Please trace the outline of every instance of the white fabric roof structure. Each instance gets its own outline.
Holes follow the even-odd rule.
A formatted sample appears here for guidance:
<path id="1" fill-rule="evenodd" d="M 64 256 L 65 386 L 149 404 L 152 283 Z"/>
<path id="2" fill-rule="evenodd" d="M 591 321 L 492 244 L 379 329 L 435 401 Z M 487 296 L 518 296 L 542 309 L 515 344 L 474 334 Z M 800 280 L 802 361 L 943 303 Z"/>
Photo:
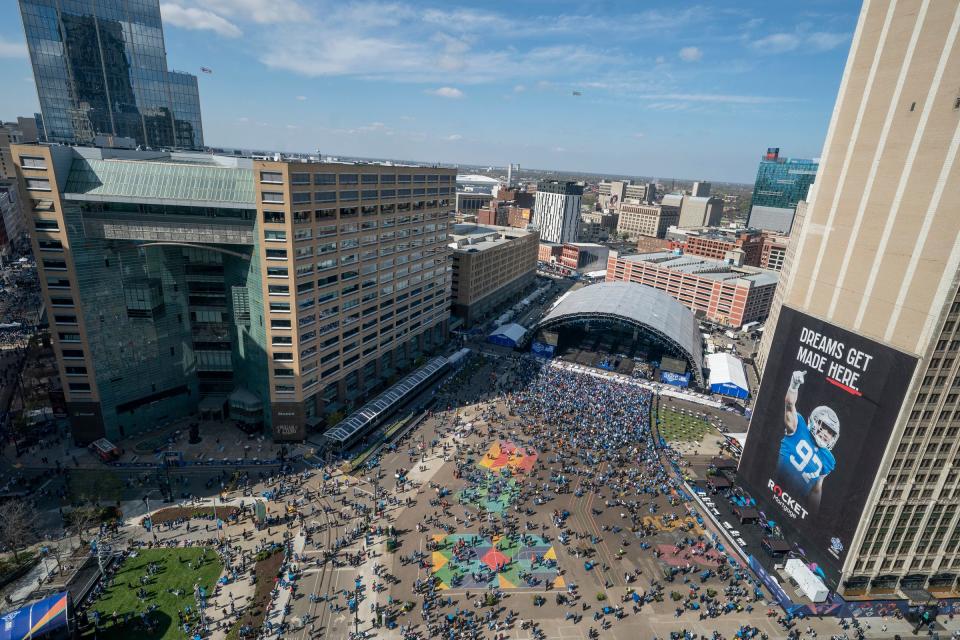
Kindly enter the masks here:
<path id="1" fill-rule="evenodd" d="M 536 326 L 535 330 L 544 329 L 569 321 L 581 319 L 617 319 L 641 327 L 671 344 L 685 356 L 698 383 L 702 385 L 703 353 L 703 343 L 697 320 L 691 311 L 667 293 L 651 287 L 631 282 L 612 281 L 599 283 L 564 294 Z"/>
<path id="2" fill-rule="evenodd" d="M 749 391 L 746 374 L 742 362 L 730 354 L 725 352 L 709 353 L 705 359 L 706 367 L 710 370 L 709 377 L 709 383 L 711 386 L 715 384 L 732 384 L 746 391 Z"/>
<path id="3" fill-rule="evenodd" d="M 795 558 L 791 558 L 785 562 L 785 571 L 797 584 L 800 592 L 812 601 L 816 603 L 825 601 L 828 594 L 828 590 L 820 579 L 805 565 L 803 561 Z"/>
<path id="4" fill-rule="evenodd" d="M 521 325 L 516 323 L 510 323 L 497 327 L 489 336 L 500 336 L 511 340 L 515 343 L 519 343 L 528 330 Z"/>

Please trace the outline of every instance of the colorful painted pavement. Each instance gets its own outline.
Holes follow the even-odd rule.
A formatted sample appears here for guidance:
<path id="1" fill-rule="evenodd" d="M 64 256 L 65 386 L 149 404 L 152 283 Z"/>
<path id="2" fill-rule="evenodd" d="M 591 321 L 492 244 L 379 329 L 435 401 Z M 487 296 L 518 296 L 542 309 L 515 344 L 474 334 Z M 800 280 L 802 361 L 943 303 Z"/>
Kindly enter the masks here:
<path id="1" fill-rule="evenodd" d="M 507 470 L 511 472 L 527 474 L 532 470 L 538 457 L 535 451 L 516 446 L 513 442 L 497 441 L 490 446 L 487 452 L 479 462 L 478 466 L 500 472 Z"/>
<path id="2" fill-rule="evenodd" d="M 494 586 L 501 589 L 542 588 L 547 581 L 556 588 L 566 587 L 563 578 L 558 575 L 555 548 L 540 536 L 523 536 L 521 540 L 513 540 L 508 537 L 497 536 L 489 538 L 471 534 L 434 535 L 433 538 L 439 548 L 432 553 L 432 574 L 440 579 L 439 589 L 474 589 Z"/>
<path id="3" fill-rule="evenodd" d="M 485 475 L 482 481 L 476 485 L 464 489 L 458 495 L 459 504 L 467 504 L 498 515 L 504 513 L 519 494 L 519 488 L 515 479 L 508 477 L 500 477 L 491 472 Z"/>

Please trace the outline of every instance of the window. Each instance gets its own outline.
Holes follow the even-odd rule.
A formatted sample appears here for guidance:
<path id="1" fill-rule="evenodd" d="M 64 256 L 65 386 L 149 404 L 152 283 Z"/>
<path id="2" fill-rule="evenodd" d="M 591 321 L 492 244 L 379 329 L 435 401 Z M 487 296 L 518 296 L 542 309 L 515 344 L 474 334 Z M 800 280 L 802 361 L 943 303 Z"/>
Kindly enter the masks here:
<path id="1" fill-rule="evenodd" d="M 272 357 L 273 361 L 282 362 L 293 362 L 293 357 L 291 352 L 274 352 Z"/>
<path id="2" fill-rule="evenodd" d="M 271 242 L 283 242 L 287 240 L 286 231 L 272 230 L 265 230 L 264 233 L 265 240 Z"/>
<path id="3" fill-rule="evenodd" d="M 358 174 L 351 174 L 345 173 L 339 175 L 339 183 L 342 185 L 353 185 L 358 184 Z"/>
<path id="4" fill-rule="evenodd" d="M 311 203 L 311 192 L 292 192 L 292 203 L 297 204 Z"/>
<path id="5" fill-rule="evenodd" d="M 289 295 L 289 287 L 286 285 L 268 285 L 268 295 Z"/>
<path id="6" fill-rule="evenodd" d="M 289 312 L 291 308 L 289 302 L 270 302 L 269 307 L 270 312 Z"/>
<path id="7" fill-rule="evenodd" d="M 50 270 L 54 270 L 65 271 L 67 268 L 66 262 L 64 260 L 60 260 L 48 259 L 44 258 L 42 262 L 44 268 Z"/>
<path id="8" fill-rule="evenodd" d="M 25 181 L 28 190 L 38 191 L 51 191 L 49 179 L 31 178 L 26 178 Z"/>
<path id="9" fill-rule="evenodd" d="M 268 277 L 273 277 L 284 278 L 288 277 L 288 267 L 274 267 L 270 266 L 272 267 L 267 267 L 267 273 Z"/>
<path id="10" fill-rule="evenodd" d="M 65 342 L 80 343 L 80 334 L 78 333 L 59 332 L 58 337 L 61 342 Z"/>
<path id="11" fill-rule="evenodd" d="M 78 383 L 70 382 L 69 387 L 70 391 L 81 392 L 89 392 L 91 389 L 89 383 Z"/>
<path id="12" fill-rule="evenodd" d="M 378 180 L 377 174 L 362 174 L 361 178 L 362 184 L 377 184 Z"/>
<path id="13" fill-rule="evenodd" d="M 354 190 L 349 190 L 345 191 L 340 191 L 340 198 L 341 202 L 348 202 L 357 201 L 359 196 L 359 192 Z"/>
<path id="14" fill-rule="evenodd" d="M 63 247 L 62 242 L 58 240 L 38 240 L 38 246 L 41 251 L 50 251 L 63 252 Z"/>
<path id="15" fill-rule="evenodd" d="M 62 354 L 64 359 L 84 359 L 84 351 L 77 349 L 63 349 Z"/>
<path id="16" fill-rule="evenodd" d="M 263 211 L 263 219 L 264 223 L 276 223 L 281 224 L 285 223 L 285 213 L 281 211 Z"/>
<path id="17" fill-rule="evenodd" d="M 291 173 L 291 184 L 298 185 L 305 185 L 310 184 L 310 174 L 306 173 Z"/>
<path id="18" fill-rule="evenodd" d="M 22 167 L 28 169 L 47 169 L 45 158 L 33 156 L 20 156 L 20 162 Z"/>
<path id="19" fill-rule="evenodd" d="M 261 171 L 260 174 L 260 181 L 263 183 L 270 183 L 281 184 L 283 181 L 281 172 Z"/>
<path id="20" fill-rule="evenodd" d="M 282 192 L 262 192 L 262 202 L 269 203 L 283 203 L 284 201 Z"/>
<path id="21" fill-rule="evenodd" d="M 55 232 L 59 231 L 59 224 L 57 220 L 53 220 L 35 219 L 35 229 L 38 231 L 46 231 Z"/>
<path id="22" fill-rule="evenodd" d="M 71 297 L 51 297 L 51 302 L 52 306 L 57 307 L 71 307 L 75 304 Z"/>
<path id="23" fill-rule="evenodd" d="M 287 253 L 285 249 L 266 249 L 266 258 L 269 260 L 283 260 L 287 258 Z"/>

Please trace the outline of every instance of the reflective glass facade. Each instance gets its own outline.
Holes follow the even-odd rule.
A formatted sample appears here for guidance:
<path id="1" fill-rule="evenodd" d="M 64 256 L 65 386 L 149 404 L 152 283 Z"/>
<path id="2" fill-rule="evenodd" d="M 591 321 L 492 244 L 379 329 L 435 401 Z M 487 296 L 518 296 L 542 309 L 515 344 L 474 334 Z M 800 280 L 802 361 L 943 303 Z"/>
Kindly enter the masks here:
<path id="1" fill-rule="evenodd" d="M 191 74 L 168 71 L 158 0 L 19 0 L 43 117 L 46 140 L 56 142 L 88 144 L 99 134 L 129 137 L 142 146 L 161 147 L 202 148 L 203 140 L 197 78 Z"/>
<path id="2" fill-rule="evenodd" d="M 762 160 L 759 167 L 752 199 L 752 206 L 773 207 L 795 209 L 799 201 L 806 199 L 809 188 L 814 181 L 818 167 L 818 161 L 803 159 L 779 159 L 773 160 Z"/>

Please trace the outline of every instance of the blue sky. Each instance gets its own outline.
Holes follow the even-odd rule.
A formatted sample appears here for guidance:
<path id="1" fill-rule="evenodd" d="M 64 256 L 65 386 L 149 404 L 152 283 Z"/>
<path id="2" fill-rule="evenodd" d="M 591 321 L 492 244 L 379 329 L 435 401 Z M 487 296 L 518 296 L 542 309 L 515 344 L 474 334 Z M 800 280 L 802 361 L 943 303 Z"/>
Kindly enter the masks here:
<path id="1" fill-rule="evenodd" d="M 499 165 L 518 161 L 521 166 L 752 183 L 760 156 L 768 146 L 780 146 L 783 156 L 819 156 L 861 3 L 850 0 L 684 2 L 680 0 L 618 2 L 546 0 L 461 2 L 340 0 L 162 0 L 169 67 L 199 75 L 206 143 L 210 145 L 251 147 L 348 155 Z M 39 109 L 16 2 L 0 2 L 0 63 L 9 82 L 0 94 L 0 119 L 30 114 Z M 200 74 L 200 66 L 212 68 L 213 74 Z"/>

